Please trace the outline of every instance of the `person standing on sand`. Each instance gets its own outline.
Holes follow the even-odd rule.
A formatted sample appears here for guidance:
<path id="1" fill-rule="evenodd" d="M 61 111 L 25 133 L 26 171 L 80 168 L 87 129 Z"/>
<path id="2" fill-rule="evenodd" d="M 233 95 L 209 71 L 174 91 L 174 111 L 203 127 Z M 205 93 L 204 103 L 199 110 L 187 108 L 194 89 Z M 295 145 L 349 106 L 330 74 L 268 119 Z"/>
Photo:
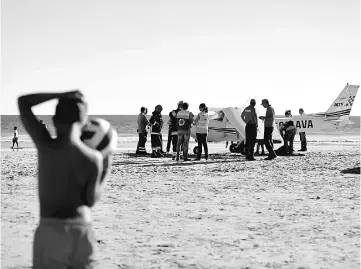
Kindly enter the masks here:
<path id="1" fill-rule="evenodd" d="M 12 140 L 12 144 L 13 143 L 11 148 L 14 150 L 15 143 L 17 146 L 17 148 L 19 148 L 18 141 L 18 133 L 17 126 L 15 126 L 14 129 L 14 136 Z"/>
<path id="2" fill-rule="evenodd" d="M 78 268 L 92 268 L 96 265 L 95 258 L 95 248 L 96 242 L 93 234 L 91 213 L 90 208 L 99 200 L 109 168 L 110 156 L 104 157 L 100 152 L 89 147 L 80 140 L 82 129 L 87 121 L 87 105 L 82 94 L 78 91 L 59 93 L 41 93 L 22 96 L 18 98 L 18 104 L 21 119 L 25 128 L 35 143 L 38 153 L 38 190 L 40 205 L 40 222 L 35 232 L 33 248 L 33 269 Z M 57 135 L 56 139 L 51 137 L 48 131 L 44 131 L 43 127 L 32 112 L 32 107 L 53 99 L 59 99 L 53 119 Z"/>
<path id="3" fill-rule="evenodd" d="M 170 123 L 170 127 L 169 131 L 171 134 L 172 149 L 173 155 L 173 161 L 176 157 L 177 146 L 178 136 L 178 132 L 177 119 L 176 117 L 179 111 L 180 111 L 183 104 L 183 101 L 179 101 L 177 104 L 177 109 L 174 110 L 169 113 Z M 168 137 L 168 141 L 169 147 L 169 149 L 167 144 L 167 150 L 168 152 L 170 148 L 170 144 L 169 135 Z"/>
<path id="4" fill-rule="evenodd" d="M 188 111 L 188 107 L 189 107 L 188 103 L 184 102 L 180 111 L 178 112 L 176 117 L 177 121 L 178 135 L 177 142 L 177 146 L 176 161 L 179 161 L 180 150 L 182 143 L 183 145 L 183 160 L 185 161 L 189 161 L 188 156 L 188 147 L 190 138 L 191 128 L 191 124 L 193 121 L 194 117 L 192 113 Z"/>
<path id="5" fill-rule="evenodd" d="M 258 122 L 257 115 L 255 108 L 256 103 L 255 99 L 251 99 L 250 101 L 250 105 L 244 109 L 244 110 L 241 115 L 241 117 L 246 124 L 245 130 L 246 136 L 246 148 L 247 152 L 246 157 L 247 160 L 252 161 L 256 160 L 254 157 L 254 147 L 256 143 L 257 135 Z"/>
<path id="6" fill-rule="evenodd" d="M 161 105 L 157 105 L 149 121 L 151 125 L 151 135 L 152 153 L 151 158 L 156 158 L 163 157 L 163 155 L 161 152 L 161 143 L 162 143 L 160 135 L 161 135 L 161 131 L 163 126 L 163 121 L 161 113 L 163 109 Z"/>
<path id="7" fill-rule="evenodd" d="M 147 112 L 147 108 L 143 107 L 141 107 L 141 112 L 138 116 L 137 121 L 138 126 L 137 130 L 139 138 L 138 144 L 137 145 L 136 154 L 140 154 L 144 155 L 147 154 L 145 145 L 147 141 L 147 129 L 146 129 L 149 124 L 149 122 L 146 116 Z"/>
<path id="8" fill-rule="evenodd" d="M 200 113 L 199 113 L 194 121 L 194 123 L 196 127 L 196 136 L 198 144 L 198 149 L 197 158 L 194 160 L 198 161 L 201 160 L 202 150 L 202 146 L 204 147 L 205 159 L 208 160 L 208 151 L 207 140 L 208 128 L 209 122 L 208 109 L 204 103 L 201 103 L 199 106 Z"/>
<path id="9" fill-rule="evenodd" d="M 307 151 L 307 142 L 306 133 L 304 132 L 299 132 L 300 139 L 301 143 L 301 149 L 297 151 Z M 301 107 L 299 110 L 299 113 L 301 116 L 304 115 L 304 111 Z"/>
<path id="10" fill-rule="evenodd" d="M 261 104 L 265 109 L 266 107 L 266 115 L 264 116 L 260 116 L 259 118 L 264 121 L 264 142 L 265 146 L 269 153 L 268 158 L 267 156 L 266 160 L 271 160 L 277 157 L 277 156 L 273 148 L 273 141 L 272 139 L 273 127 L 275 119 L 275 113 L 273 108 L 269 103 L 268 99 L 263 99 Z"/>

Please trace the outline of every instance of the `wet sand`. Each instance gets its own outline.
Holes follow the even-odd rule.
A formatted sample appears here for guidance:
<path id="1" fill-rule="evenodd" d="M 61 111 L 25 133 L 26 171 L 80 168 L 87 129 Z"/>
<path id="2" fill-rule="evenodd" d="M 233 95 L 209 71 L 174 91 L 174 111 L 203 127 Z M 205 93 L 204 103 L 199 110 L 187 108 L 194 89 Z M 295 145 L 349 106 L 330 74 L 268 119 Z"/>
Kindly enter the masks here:
<path id="1" fill-rule="evenodd" d="M 210 161 L 177 163 L 169 158 L 156 159 L 135 156 L 125 147 L 116 154 L 106 189 L 99 203 L 93 208 L 94 228 L 98 243 L 98 258 L 101 268 L 310 268 L 360 268 L 360 174 L 341 173 L 342 170 L 360 166 L 360 143 L 325 143 L 310 146 L 310 151 L 302 157 L 280 157 L 273 161 L 265 161 L 263 156 L 252 162 L 246 162 L 244 156 L 227 152 L 223 145 L 211 146 Z M 1 193 L 2 210 L 1 215 L 1 268 L 31 268 L 31 255 L 33 235 L 39 219 L 36 176 L 37 157 L 36 152 L 27 150 L 11 151 L 2 150 Z"/>

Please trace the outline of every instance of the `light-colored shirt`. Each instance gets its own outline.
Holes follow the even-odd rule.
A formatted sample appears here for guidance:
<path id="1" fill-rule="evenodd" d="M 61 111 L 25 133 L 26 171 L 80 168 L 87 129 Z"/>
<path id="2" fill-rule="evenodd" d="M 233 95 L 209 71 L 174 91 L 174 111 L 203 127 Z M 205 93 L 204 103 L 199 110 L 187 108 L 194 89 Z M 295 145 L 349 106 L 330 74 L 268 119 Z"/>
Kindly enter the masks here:
<path id="1" fill-rule="evenodd" d="M 197 115 L 197 116 L 194 122 L 194 123 L 196 126 L 196 133 L 201 133 L 206 134 L 208 133 L 209 117 L 207 112 L 203 111 Z"/>
<path id="2" fill-rule="evenodd" d="M 18 130 L 15 130 L 14 133 L 14 138 L 18 138 Z"/>
<path id="3" fill-rule="evenodd" d="M 138 124 L 138 133 L 145 133 L 147 132 L 146 127 L 149 123 L 149 122 L 146 116 L 144 115 L 146 114 L 140 113 L 138 116 L 137 122 Z"/>
<path id="4" fill-rule="evenodd" d="M 270 106 L 268 106 L 266 112 L 264 124 L 265 127 L 272 127 L 274 126 L 275 114 L 274 109 Z"/>

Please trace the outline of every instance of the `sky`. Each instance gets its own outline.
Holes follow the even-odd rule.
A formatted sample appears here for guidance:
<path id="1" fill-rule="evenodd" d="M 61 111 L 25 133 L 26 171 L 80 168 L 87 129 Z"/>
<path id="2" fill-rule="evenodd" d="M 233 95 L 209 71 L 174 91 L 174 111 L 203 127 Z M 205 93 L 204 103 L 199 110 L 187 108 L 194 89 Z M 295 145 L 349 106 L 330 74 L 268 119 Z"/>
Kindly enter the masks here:
<path id="1" fill-rule="evenodd" d="M 179 100 L 188 101 L 191 111 L 197 112 L 200 103 L 206 103 L 208 107 L 242 106 L 251 98 L 255 98 L 260 105 L 262 98 L 268 98 L 278 115 L 290 108 L 295 116 L 300 106 L 308 113 L 325 112 L 347 83 L 360 85 L 361 71 L 360 58 L 360 0 L 253 0 L 180 0 L 143 0 L 1 0 L 1 114 L 19 114 L 16 101 L 18 96 L 38 92 L 58 92 L 80 88 L 89 103 L 89 113 L 94 115 L 109 114 L 138 114 L 141 106 L 147 107 L 151 113 L 159 103 L 163 106 L 165 115 L 174 108 Z M 56 100 L 33 108 L 36 114 L 53 114 Z M 361 115 L 361 97 L 357 95 L 351 115 Z"/>

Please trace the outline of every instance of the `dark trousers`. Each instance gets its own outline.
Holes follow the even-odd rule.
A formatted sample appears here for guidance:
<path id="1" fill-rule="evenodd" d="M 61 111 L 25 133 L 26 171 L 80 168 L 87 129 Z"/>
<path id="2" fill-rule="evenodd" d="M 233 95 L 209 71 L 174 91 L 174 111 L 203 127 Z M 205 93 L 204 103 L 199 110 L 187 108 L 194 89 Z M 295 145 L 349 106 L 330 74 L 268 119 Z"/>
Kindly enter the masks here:
<path id="1" fill-rule="evenodd" d="M 301 144 L 301 149 L 303 150 L 307 150 L 307 143 L 306 134 L 305 132 L 301 132 L 299 133 Z"/>
<path id="2" fill-rule="evenodd" d="M 168 132 L 168 139 L 166 149 L 167 153 L 168 151 L 169 153 L 170 149 L 172 142 L 172 132 L 170 129 Z"/>
<path id="3" fill-rule="evenodd" d="M 292 154 L 293 152 L 294 138 L 296 134 L 296 129 L 293 130 L 289 132 L 286 132 L 286 133 L 283 138 L 284 140 L 284 145 L 286 154 Z"/>
<path id="4" fill-rule="evenodd" d="M 257 126 L 254 124 L 246 124 L 245 130 L 246 136 L 246 145 L 245 143 L 247 153 L 246 156 L 248 158 L 253 158 L 254 151 L 254 147 L 256 143 L 257 135 Z"/>
<path id="5" fill-rule="evenodd" d="M 151 134 L 151 144 L 152 150 L 158 151 L 158 150 L 160 151 L 161 150 L 161 146 L 162 142 L 161 143 L 161 138 L 160 134 Z"/>
<path id="6" fill-rule="evenodd" d="M 138 133 L 139 139 L 137 146 L 136 154 L 137 153 L 141 153 L 139 154 L 146 153 L 146 150 L 145 145 L 147 141 L 147 132 L 143 133 Z"/>
<path id="7" fill-rule="evenodd" d="M 203 146 L 206 160 L 208 157 L 208 153 L 207 138 L 207 134 L 205 133 L 196 133 L 196 136 L 198 144 L 198 148 L 197 159 L 200 159 L 202 154 L 202 146 Z"/>
<path id="8" fill-rule="evenodd" d="M 277 156 L 273 149 L 273 138 L 272 140 L 273 127 L 265 127 L 264 130 L 264 142 L 265 146 L 269 153 L 269 157 L 275 157 Z"/>
<path id="9" fill-rule="evenodd" d="M 161 132 L 160 135 L 160 149 L 163 153 L 163 138 Z"/>

